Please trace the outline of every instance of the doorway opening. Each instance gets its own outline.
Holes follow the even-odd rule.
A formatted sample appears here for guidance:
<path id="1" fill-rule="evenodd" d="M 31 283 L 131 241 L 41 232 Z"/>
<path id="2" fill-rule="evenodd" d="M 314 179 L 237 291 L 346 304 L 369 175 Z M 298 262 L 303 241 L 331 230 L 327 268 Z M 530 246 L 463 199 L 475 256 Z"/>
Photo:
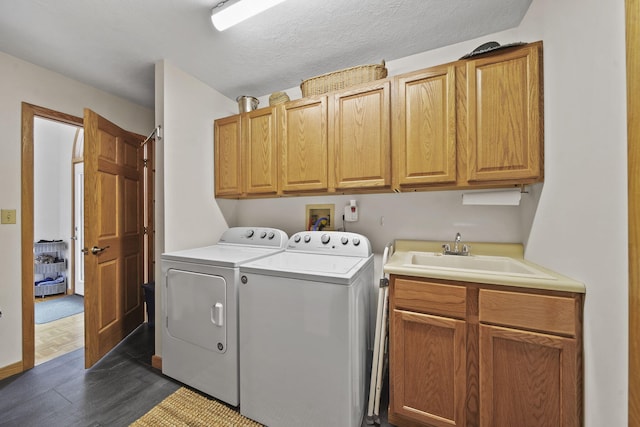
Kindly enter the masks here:
<path id="1" fill-rule="evenodd" d="M 34 200 L 34 229 L 35 366 L 84 347 L 84 306 L 83 259 L 79 252 L 83 239 L 83 155 L 82 151 L 84 133 L 82 127 L 40 117 L 34 117 L 34 174 L 33 178 Z"/>

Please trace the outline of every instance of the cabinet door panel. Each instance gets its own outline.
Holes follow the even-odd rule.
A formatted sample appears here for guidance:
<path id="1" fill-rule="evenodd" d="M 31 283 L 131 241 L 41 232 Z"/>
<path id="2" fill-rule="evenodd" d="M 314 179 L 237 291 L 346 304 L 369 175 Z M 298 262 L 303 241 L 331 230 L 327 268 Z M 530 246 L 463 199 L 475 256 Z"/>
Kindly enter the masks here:
<path id="1" fill-rule="evenodd" d="M 214 140 L 215 196 L 238 196 L 242 193 L 241 166 L 241 115 L 236 115 L 214 121 Z"/>
<path id="2" fill-rule="evenodd" d="M 576 362 L 576 340 L 572 339 L 499 327 L 480 325 L 480 404 L 481 426 L 501 427 L 522 426 L 520 427 L 549 426 L 568 427 L 580 425 L 578 398 L 579 373 Z"/>
<path id="3" fill-rule="evenodd" d="M 247 195 L 256 194 L 277 194 L 278 147 L 277 141 L 275 108 L 264 108 L 247 113 L 243 125 L 243 139 L 246 149 L 245 171 L 246 191 Z"/>
<path id="4" fill-rule="evenodd" d="M 534 179 L 542 176 L 542 115 L 540 63 L 541 59 L 540 44 L 535 44 L 509 53 L 472 60 L 467 63 L 468 125 L 467 146 L 469 150 L 469 181 L 494 181 L 516 179 Z"/>
<path id="5" fill-rule="evenodd" d="M 392 310 L 391 352 L 391 375 L 393 387 L 391 394 L 391 412 L 412 420 L 435 426 L 464 426 L 466 387 L 466 325 L 464 321 L 398 310 Z"/>
<path id="6" fill-rule="evenodd" d="M 286 103 L 282 109 L 282 117 L 279 129 L 279 137 L 282 153 L 282 192 L 300 192 L 318 190 L 326 190 L 328 186 L 327 152 L 328 148 L 327 143 L 328 132 L 327 125 L 327 98 L 323 97 L 307 99 Z"/>
<path id="7" fill-rule="evenodd" d="M 330 150 L 330 166 L 333 188 L 338 189 L 384 187 L 390 186 L 390 81 L 333 94 L 330 109 L 331 122 L 329 150 Z"/>
<path id="8" fill-rule="evenodd" d="M 415 185 L 437 183 L 453 183 L 456 179 L 456 120 L 455 67 L 451 65 L 431 69 L 399 77 L 395 83 L 397 84 L 396 101 L 394 105 L 394 125 L 393 143 L 396 162 L 395 167 L 396 186 Z"/>

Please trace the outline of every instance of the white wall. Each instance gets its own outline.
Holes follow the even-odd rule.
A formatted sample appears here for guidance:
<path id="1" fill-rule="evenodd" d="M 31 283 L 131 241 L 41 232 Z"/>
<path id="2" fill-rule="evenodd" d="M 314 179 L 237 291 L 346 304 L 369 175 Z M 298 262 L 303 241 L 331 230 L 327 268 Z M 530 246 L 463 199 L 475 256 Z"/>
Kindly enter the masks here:
<path id="1" fill-rule="evenodd" d="M 213 143 L 213 124 L 214 118 L 233 114 L 236 110 L 236 104 L 213 89 L 165 61 L 161 61 L 156 66 L 162 68 L 162 93 L 155 95 L 163 100 L 163 117 L 157 119 L 162 121 L 164 132 L 163 143 L 164 180 L 164 251 L 172 251 L 215 243 L 223 232 L 228 227 L 214 198 Z"/>
<path id="2" fill-rule="evenodd" d="M 272 226 L 286 231 L 289 235 L 305 229 L 305 204 L 335 204 L 336 227 L 341 230 L 346 224 L 346 230 L 362 234 L 368 237 L 375 253 L 381 254 L 386 243 L 391 242 L 396 239 L 407 239 L 453 241 L 457 232 L 460 232 L 464 241 L 522 242 L 520 208 L 511 206 L 463 206 L 461 202 L 463 191 L 435 191 L 427 192 L 394 193 L 365 195 L 348 195 L 245 200 L 240 201 L 236 215 L 239 225 L 257 225 Z M 341 220 L 344 209 L 352 199 L 356 200 L 359 210 L 359 218 L 357 222 L 345 223 Z"/>
<path id="3" fill-rule="evenodd" d="M 153 111 L 45 69 L 26 62 L 6 54 L 0 53 L 0 128 L 0 183 L 0 208 L 5 209 L 17 209 L 17 225 L 0 225 L 0 270 L 3 276 L 3 283 L 0 287 L 0 344 L 0 368 L 19 362 L 22 358 L 21 260 L 21 210 L 21 102 L 26 102 L 76 116 L 83 117 L 83 107 L 90 108 L 124 128 L 142 134 L 147 134 L 153 127 Z"/>
<path id="4" fill-rule="evenodd" d="M 546 179 L 529 238 L 526 255 L 531 260 L 583 281 L 587 288 L 584 319 L 585 383 L 586 387 L 585 416 L 586 426 L 627 426 L 628 376 L 628 265 L 626 120 L 625 25 L 623 1 L 573 0 L 535 0 L 519 32 L 524 38 L 531 34 L 539 34 L 545 41 L 545 147 Z"/>
<path id="5" fill-rule="evenodd" d="M 72 234 L 72 166 L 71 161 L 73 144 L 77 127 L 37 117 L 34 121 L 34 240 L 63 240 L 70 249 L 70 238 Z M 62 256 L 68 260 L 67 278 L 72 267 L 69 255 L 68 249 Z"/>
<path id="6" fill-rule="evenodd" d="M 72 188 L 71 161 L 73 144 L 77 127 L 62 123 L 36 117 L 34 124 L 34 239 L 57 239 L 71 237 L 71 192 Z"/>

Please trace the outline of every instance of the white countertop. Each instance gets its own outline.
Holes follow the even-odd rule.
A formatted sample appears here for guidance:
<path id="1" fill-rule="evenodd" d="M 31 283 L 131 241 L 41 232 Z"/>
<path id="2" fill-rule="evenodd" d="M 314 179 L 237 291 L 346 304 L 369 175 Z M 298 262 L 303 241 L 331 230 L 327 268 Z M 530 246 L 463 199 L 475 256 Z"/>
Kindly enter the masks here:
<path id="1" fill-rule="evenodd" d="M 385 273 L 399 275 L 487 284 L 578 293 L 585 293 L 586 289 L 584 284 L 528 261 L 523 258 L 524 250 L 522 244 L 463 242 L 471 247 L 470 255 L 496 256 L 512 258 L 539 271 L 543 277 L 530 277 L 526 275 L 513 274 L 489 273 L 476 270 L 467 271 L 435 268 L 431 268 L 424 266 L 411 266 L 411 258 L 418 252 L 429 252 L 442 253 L 442 242 L 403 240 L 397 240 L 394 244 L 395 251 L 383 268 Z"/>

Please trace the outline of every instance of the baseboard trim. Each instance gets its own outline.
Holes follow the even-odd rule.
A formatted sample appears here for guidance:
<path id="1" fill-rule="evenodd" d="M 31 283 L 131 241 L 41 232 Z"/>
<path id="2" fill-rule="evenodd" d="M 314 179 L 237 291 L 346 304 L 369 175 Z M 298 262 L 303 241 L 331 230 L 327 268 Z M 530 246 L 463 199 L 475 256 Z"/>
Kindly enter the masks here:
<path id="1" fill-rule="evenodd" d="M 151 359 L 151 363 L 153 368 L 160 370 L 162 370 L 162 360 L 161 356 L 158 356 L 154 354 Z"/>
<path id="2" fill-rule="evenodd" d="M 9 365 L 1 368 L 0 369 L 0 380 L 4 379 L 17 374 L 23 372 L 23 368 L 22 361 Z"/>

